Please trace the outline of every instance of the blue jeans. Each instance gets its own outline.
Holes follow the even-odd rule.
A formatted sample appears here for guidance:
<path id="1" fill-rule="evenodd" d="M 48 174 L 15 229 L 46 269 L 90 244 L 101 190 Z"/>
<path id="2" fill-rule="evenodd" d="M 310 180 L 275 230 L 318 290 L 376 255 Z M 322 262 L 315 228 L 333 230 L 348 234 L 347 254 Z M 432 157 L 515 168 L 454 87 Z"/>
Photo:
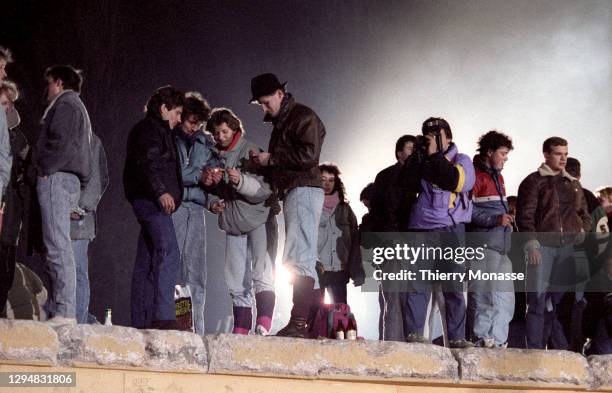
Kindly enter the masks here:
<path id="1" fill-rule="evenodd" d="M 204 212 L 204 208 L 200 205 L 192 203 L 183 203 L 172 215 L 172 219 L 176 233 L 181 259 L 181 263 L 177 282 L 183 284 L 187 284 L 190 288 L 192 299 L 195 332 L 200 335 L 205 334 L 205 319 L 204 312 L 205 308 L 206 286 L 207 269 L 206 260 L 206 229 Z"/>
<path id="2" fill-rule="evenodd" d="M 71 242 L 75 260 L 76 268 L 76 319 L 79 324 L 84 324 L 89 322 L 89 313 L 88 309 L 90 300 L 90 288 L 88 274 L 88 249 L 90 241 L 89 239 L 78 239 Z"/>
<path id="3" fill-rule="evenodd" d="M 509 324 L 513 317 L 514 311 L 514 286 L 512 281 L 482 281 L 474 280 L 469 283 L 470 291 L 469 295 L 473 301 L 474 310 L 473 333 L 474 339 L 493 338 L 496 346 L 500 347 L 507 343 L 508 337 Z M 485 257 L 482 262 L 472 262 L 472 270 L 478 270 L 491 273 L 512 273 L 512 264 L 508 256 L 487 248 L 484 252 Z"/>
<path id="4" fill-rule="evenodd" d="M 77 204 L 80 194 L 80 181 L 76 175 L 62 172 L 57 172 L 45 178 L 38 176 L 36 188 L 40 206 L 43 240 L 47 250 L 46 265 L 51 281 L 52 289 L 46 307 L 48 313 L 50 317 L 76 318 L 76 272 L 75 261 L 70 238 L 70 213 Z"/>
<path id="5" fill-rule="evenodd" d="M 557 270 L 562 268 L 568 266 L 573 254 L 573 245 L 567 245 L 562 247 L 541 247 L 540 250 L 542 258 L 542 262 L 537 265 L 527 264 L 527 285 L 530 292 L 527 293 L 526 334 L 527 344 L 527 348 L 534 349 L 544 349 L 546 345 L 543 334 L 544 330 L 545 315 L 547 300 L 548 298 L 553 306 L 553 310 L 547 310 L 552 312 L 563 294 L 548 293 L 548 288 L 550 284 L 554 279 Z"/>
<path id="6" fill-rule="evenodd" d="M 283 203 L 283 209 L 286 235 L 283 256 L 283 263 L 293 274 L 310 277 L 315 280 L 315 288 L 318 288 L 318 276 L 315 268 L 318 255 L 318 228 L 324 200 L 324 193 L 322 188 L 308 187 L 296 187 L 288 192 Z"/>
<path id="7" fill-rule="evenodd" d="M 175 283 L 179 272 L 180 260 L 180 253 L 174 227 L 171 216 L 163 213 L 155 202 L 143 199 L 136 199 L 133 203 L 133 210 L 141 227 L 132 279 L 131 298 L 131 309 L 132 325 L 137 328 L 150 328 L 153 320 L 174 320 L 176 316 L 175 312 L 174 293 Z"/>
<path id="8" fill-rule="evenodd" d="M 449 340 L 465 339 L 466 309 L 466 303 L 459 283 L 455 283 L 447 285 L 443 282 L 441 286 L 444 295 L 445 317 Z M 431 297 L 431 291 L 416 287 L 414 291 L 406 293 L 406 312 L 404 316 L 404 331 L 406 335 L 413 333 L 423 334 L 428 305 Z M 424 230 L 424 239 L 426 246 L 458 247 L 462 242 L 465 228 L 462 223 L 455 226 L 438 228 L 431 230 Z M 437 269 L 448 272 L 461 272 L 465 270 L 464 264 L 457 264 L 453 261 L 441 260 L 431 261 L 428 267 L 432 269 Z"/>

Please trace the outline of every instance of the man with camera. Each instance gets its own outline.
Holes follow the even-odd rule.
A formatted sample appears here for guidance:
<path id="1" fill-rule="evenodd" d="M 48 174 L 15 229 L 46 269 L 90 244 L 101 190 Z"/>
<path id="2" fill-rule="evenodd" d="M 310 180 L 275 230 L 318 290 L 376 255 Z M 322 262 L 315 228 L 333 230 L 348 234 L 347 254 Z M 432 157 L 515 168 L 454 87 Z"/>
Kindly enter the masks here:
<path id="1" fill-rule="evenodd" d="M 418 192 L 418 198 L 411 211 L 408 227 L 412 232 L 425 232 L 424 236 L 427 246 L 449 247 L 458 247 L 461 243 L 462 234 L 465 230 L 464 224 L 470 221 L 472 213 L 472 203 L 469 197 L 469 193 L 475 183 L 475 170 L 468 155 L 458 153 L 457 145 L 452 142 L 452 134 L 450 124 L 444 119 L 431 117 L 422 124 L 423 137 L 419 137 L 415 154 L 405 167 L 404 179 L 407 183 L 408 189 Z M 471 343 L 465 340 L 466 307 L 461 282 L 441 282 L 446 312 L 446 323 L 450 348 L 463 348 L 470 347 Z M 408 320 L 406 332 L 408 342 L 424 342 L 423 332 L 431 291 L 429 286 L 416 287 L 407 294 Z M 440 259 L 431 262 L 433 268 L 448 272 L 460 272 L 464 270 L 464 265 L 451 260 Z"/>

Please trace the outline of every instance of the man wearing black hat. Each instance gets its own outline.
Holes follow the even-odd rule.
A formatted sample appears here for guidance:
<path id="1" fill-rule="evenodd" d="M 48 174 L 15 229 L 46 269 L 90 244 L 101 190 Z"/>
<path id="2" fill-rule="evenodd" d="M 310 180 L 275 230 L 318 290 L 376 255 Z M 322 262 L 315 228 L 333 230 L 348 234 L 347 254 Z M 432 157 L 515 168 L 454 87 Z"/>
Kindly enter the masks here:
<path id="1" fill-rule="evenodd" d="M 286 235 L 283 258 L 283 262 L 293 275 L 293 306 L 289 324 L 278 332 L 278 336 L 297 337 L 305 337 L 308 329 L 307 321 L 315 296 L 314 289 L 318 286 L 316 269 L 318 227 L 324 199 L 320 172 L 318 168 L 320 152 L 326 132 L 323 124 L 316 114 L 309 108 L 296 102 L 290 93 L 285 90 L 286 82 L 282 84 L 274 74 L 267 73 L 254 77 L 251 82 L 252 98 L 250 102 L 259 104 L 265 114 L 264 121 L 273 123 L 273 129 L 269 146 L 269 152 L 253 152 L 251 157 L 256 163 L 268 168 L 269 180 L 283 202 Z"/>

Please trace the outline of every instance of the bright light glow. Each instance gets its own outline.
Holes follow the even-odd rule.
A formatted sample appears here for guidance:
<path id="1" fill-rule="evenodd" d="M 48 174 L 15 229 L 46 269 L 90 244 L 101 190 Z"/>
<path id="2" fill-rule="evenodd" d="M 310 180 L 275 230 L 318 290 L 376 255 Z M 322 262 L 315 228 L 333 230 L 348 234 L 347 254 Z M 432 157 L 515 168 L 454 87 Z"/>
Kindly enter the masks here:
<path id="1" fill-rule="evenodd" d="M 326 289 L 325 288 L 324 295 L 324 304 L 331 304 L 331 297 L 328 290 Z"/>
<path id="2" fill-rule="evenodd" d="M 286 266 L 282 264 L 278 264 L 276 268 L 276 281 L 280 284 L 285 284 L 290 283 L 292 282 L 293 274 L 290 270 L 286 268 Z"/>

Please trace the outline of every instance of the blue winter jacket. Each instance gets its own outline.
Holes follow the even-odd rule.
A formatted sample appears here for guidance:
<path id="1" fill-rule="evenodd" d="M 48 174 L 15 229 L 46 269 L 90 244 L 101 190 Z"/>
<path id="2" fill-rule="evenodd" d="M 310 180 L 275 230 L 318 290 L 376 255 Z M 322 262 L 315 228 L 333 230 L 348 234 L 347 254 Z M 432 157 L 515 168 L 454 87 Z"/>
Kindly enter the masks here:
<path id="1" fill-rule="evenodd" d="M 179 125 L 174 131 L 181 168 L 183 187 L 183 203 L 190 205 L 194 205 L 206 206 L 207 202 L 207 194 L 200 184 L 201 175 L 204 167 L 221 167 L 221 162 L 214 151 L 214 143 L 210 137 L 200 130 L 196 132 L 193 145 L 188 152 L 186 139 L 182 135 L 183 132 Z"/>

